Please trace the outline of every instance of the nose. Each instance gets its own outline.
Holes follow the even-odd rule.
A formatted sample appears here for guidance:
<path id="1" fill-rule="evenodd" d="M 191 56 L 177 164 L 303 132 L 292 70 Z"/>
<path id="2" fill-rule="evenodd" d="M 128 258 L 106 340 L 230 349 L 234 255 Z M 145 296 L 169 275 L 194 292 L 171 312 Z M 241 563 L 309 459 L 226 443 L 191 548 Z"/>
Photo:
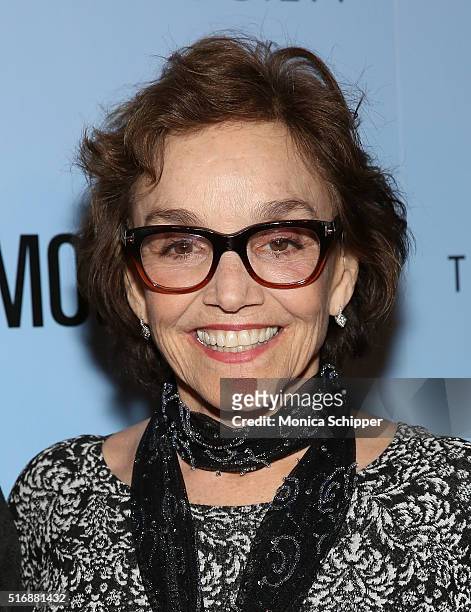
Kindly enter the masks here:
<path id="1" fill-rule="evenodd" d="M 213 277 L 206 287 L 205 294 L 203 300 L 205 304 L 212 305 L 217 305 L 227 312 L 235 312 L 244 306 L 259 304 L 263 303 L 263 287 L 260 285 L 250 276 L 238 254 L 233 251 L 227 251 L 222 254 Z"/>

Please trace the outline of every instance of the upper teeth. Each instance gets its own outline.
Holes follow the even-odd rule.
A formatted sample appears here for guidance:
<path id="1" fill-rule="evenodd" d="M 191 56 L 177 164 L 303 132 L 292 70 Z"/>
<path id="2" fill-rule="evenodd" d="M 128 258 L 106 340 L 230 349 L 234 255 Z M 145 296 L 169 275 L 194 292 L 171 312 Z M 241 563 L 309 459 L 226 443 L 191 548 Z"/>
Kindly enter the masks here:
<path id="1" fill-rule="evenodd" d="M 215 345 L 219 347 L 231 347 L 246 346 L 267 341 L 277 333 L 280 327 L 265 327 L 267 328 L 252 329 L 236 331 L 210 330 L 202 330 L 198 329 L 196 332 L 199 340 L 208 346 Z"/>

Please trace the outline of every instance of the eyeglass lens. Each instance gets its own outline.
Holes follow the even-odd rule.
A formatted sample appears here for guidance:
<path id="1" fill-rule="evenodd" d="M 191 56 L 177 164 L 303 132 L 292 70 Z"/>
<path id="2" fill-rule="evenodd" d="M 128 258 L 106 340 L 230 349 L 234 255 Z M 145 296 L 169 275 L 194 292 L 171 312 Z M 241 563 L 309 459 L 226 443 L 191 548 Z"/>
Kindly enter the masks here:
<path id="1" fill-rule="evenodd" d="M 247 244 L 247 256 L 254 271 L 262 280 L 276 284 L 295 283 L 310 277 L 319 260 L 320 248 L 318 236 L 313 230 L 292 226 L 280 227 L 263 230 L 251 236 Z M 167 232 L 149 236 L 144 239 L 141 246 L 141 257 L 144 270 L 154 284 L 172 288 L 187 288 L 201 283 L 206 277 L 211 267 L 213 256 L 213 249 L 210 240 L 196 234 L 177 232 Z"/>

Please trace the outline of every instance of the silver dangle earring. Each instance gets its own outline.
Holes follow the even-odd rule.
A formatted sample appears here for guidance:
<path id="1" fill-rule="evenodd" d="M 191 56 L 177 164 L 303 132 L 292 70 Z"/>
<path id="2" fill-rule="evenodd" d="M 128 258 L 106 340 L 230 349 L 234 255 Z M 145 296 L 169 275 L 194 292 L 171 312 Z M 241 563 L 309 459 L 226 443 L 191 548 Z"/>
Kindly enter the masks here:
<path id="1" fill-rule="evenodd" d="M 141 327 L 141 331 L 142 335 L 146 341 L 149 340 L 149 339 L 151 335 L 150 327 L 142 320 L 144 319 L 139 319 Z"/>
<path id="2" fill-rule="evenodd" d="M 334 317 L 337 324 L 341 327 L 344 328 L 347 321 L 347 319 L 345 316 L 342 312 L 342 308 L 339 308 L 339 309 L 338 313 Z"/>

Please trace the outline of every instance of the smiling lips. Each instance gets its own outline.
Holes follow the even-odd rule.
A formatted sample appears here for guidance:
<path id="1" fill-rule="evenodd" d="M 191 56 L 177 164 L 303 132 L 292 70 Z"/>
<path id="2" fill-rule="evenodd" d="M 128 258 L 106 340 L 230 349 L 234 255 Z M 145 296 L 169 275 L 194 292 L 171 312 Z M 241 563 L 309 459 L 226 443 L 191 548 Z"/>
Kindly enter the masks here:
<path id="1" fill-rule="evenodd" d="M 278 333 L 280 328 L 276 326 L 270 327 L 248 328 L 236 331 L 236 330 L 211 329 L 209 328 L 196 330 L 196 335 L 199 342 L 213 350 L 221 352 L 241 352 L 249 350 L 266 343 L 274 336 Z"/>
<path id="2" fill-rule="evenodd" d="M 188 334 L 189 341 L 195 344 L 208 356 L 214 360 L 226 363 L 241 363 L 253 360 L 277 342 L 285 328 L 275 325 L 253 324 L 245 324 L 211 324 L 195 329 Z"/>

